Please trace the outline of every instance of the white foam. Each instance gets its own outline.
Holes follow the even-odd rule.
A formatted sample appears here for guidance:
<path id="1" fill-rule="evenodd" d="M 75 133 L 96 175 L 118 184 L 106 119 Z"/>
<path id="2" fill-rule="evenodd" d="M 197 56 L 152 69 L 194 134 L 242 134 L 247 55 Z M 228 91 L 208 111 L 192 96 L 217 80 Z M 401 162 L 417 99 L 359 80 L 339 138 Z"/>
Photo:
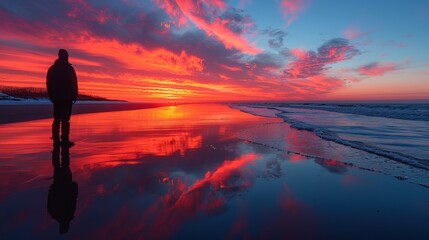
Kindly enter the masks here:
<path id="1" fill-rule="evenodd" d="M 304 108 L 309 109 L 316 109 L 335 112 L 355 114 L 369 116 L 370 116 L 401 119 L 410 120 L 429 121 L 429 104 L 288 104 L 288 107 Z"/>
<path id="2" fill-rule="evenodd" d="M 243 112 L 258 116 L 267 117 L 277 118 L 277 114 L 282 112 L 280 110 L 264 107 L 259 107 L 255 106 L 251 107 L 243 105 L 230 105 L 231 108 L 237 109 Z"/>
<path id="3" fill-rule="evenodd" d="M 276 115 L 292 125 L 292 127 L 301 130 L 305 130 L 313 132 L 321 138 L 361 150 L 416 167 L 429 170 L 429 158 L 428 154 L 429 148 L 429 128 L 425 122 L 393 119 L 384 119 L 375 117 L 361 116 L 319 110 L 269 106 L 253 105 L 255 106 L 237 106 L 235 107 L 252 114 L 260 115 L 261 108 L 265 108 L 272 112 L 277 112 Z M 403 139 L 399 138 L 403 135 Z"/>

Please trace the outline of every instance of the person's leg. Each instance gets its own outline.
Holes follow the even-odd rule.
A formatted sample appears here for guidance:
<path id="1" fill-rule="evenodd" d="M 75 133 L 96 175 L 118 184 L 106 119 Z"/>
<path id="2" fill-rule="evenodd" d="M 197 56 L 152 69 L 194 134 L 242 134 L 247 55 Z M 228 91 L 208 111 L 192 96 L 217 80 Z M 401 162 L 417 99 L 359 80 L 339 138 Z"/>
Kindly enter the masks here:
<path id="1" fill-rule="evenodd" d="M 53 146 L 52 155 L 52 163 L 54 168 L 59 168 L 60 166 L 60 147 L 59 140 L 58 142 L 54 142 Z"/>
<path id="2" fill-rule="evenodd" d="M 61 130 L 61 139 L 63 143 L 70 143 L 71 147 L 73 143 L 69 141 L 70 127 L 70 122 L 72 107 L 72 102 L 64 102 L 62 105 L 62 110 L 61 123 L 62 121 Z"/>
<path id="3" fill-rule="evenodd" d="M 70 171 L 69 167 L 70 163 L 70 152 L 68 147 L 63 147 L 61 153 L 61 165 L 64 171 L 65 170 L 68 168 L 68 171 Z M 64 178 L 65 177 L 67 177 L 67 179 L 66 181 L 71 183 L 72 180 L 71 173 L 69 174 L 65 174 Z"/>
<path id="4" fill-rule="evenodd" d="M 59 132 L 60 132 L 61 110 L 61 104 L 57 103 L 53 103 L 53 115 L 54 119 L 52 125 L 52 138 L 55 144 L 60 142 Z"/>

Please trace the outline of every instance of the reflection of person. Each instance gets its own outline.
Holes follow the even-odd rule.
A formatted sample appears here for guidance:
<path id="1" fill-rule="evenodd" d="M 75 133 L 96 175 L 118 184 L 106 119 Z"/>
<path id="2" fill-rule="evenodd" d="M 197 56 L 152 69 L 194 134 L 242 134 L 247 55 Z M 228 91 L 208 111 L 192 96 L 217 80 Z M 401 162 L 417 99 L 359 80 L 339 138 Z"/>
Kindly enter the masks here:
<path id="1" fill-rule="evenodd" d="M 69 123 L 72 111 L 72 105 L 76 102 L 78 94 L 78 90 L 77 77 L 74 69 L 68 61 L 68 52 L 61 48 L 58 53 L 59 58 L 55 62 L 49 69 L 47 75 L 46 82 L 48 95 L 53 105 L 53 113 L 54 119 L 52 127 L 52 137 L 55 142 L 59 142 L 60 122 L 61 124 L 61 141 L 64 146 L 72 146 L 75 144 L 69 141 L 70 123 Z"/>
<path id="2" fill-rule="evenodd" d="M 78 192 L 78 184 L 72 180 L 72 174 L 69 166 L 70 162 L 69 147 L 62 147 L 61 156 L 61 163 L 60 160 L 60 144 L 54 144 L 54 148 L 52 154 L 52 161 L 54 169 L 53 182 L 49 189 L 47 206 L 48 212 L 59 224 L 59 232 L 63 234 L 68 231 L 70 222 L 74 217 L 76 207 Z"/>

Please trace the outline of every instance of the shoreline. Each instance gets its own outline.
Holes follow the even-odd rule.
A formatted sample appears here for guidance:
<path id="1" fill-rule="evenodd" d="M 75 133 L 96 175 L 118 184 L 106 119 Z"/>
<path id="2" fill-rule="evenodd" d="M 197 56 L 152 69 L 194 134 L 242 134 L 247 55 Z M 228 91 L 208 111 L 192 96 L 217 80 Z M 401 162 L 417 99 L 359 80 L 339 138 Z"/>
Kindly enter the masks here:
<path id="1" fill-rule="evenodd" d="M 16 105 L 0 105 L 0 124 L 7 124 L 51 118 L 53 113 L 52 106 L 51 102 L 46 104 Z M 81 102 L 73 106 L 72 115 L 81 114 L 92 113 L 107 112 L 122 111 L 142 109 L 149 108 L 153 108 L 172 105 L 171 104 L 151 103 L 131 103 L 127 102 L 121 103 L 116 102 L 108 103 L 89 103 Z"/>

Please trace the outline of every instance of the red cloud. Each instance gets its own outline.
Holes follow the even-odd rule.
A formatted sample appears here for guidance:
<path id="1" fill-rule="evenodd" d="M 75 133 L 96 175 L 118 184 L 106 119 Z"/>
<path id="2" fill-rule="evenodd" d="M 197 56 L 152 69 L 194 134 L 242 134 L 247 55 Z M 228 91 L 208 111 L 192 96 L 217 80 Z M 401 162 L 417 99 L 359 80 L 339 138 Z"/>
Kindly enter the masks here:
<path id="1" fill-rule="evenodd" d="M 306 56 L 308 51 L 302 49 L 296 48 L 292 48 L 294 49 L 291 49 L 292 54 L 300 59 L 304 59 Z"/>
<path id="2" fill-rule="evenodd" d="M 349 59 L 360 53 L 354 46 L 350 45 L 346 39 L 338 38 L 337 39 L 333 39 L 327 42 L 320 47 L 317 52 L 311 51 L 305 51 L 298 49 L 291 49 L 292 54 L 298 57 L 298 59 L 288 64 L 285 72 L 287 77 L 292 78 L 306 78 L 319 75 L 325 70 L 327 65 Z"/>
<path id="3" fill-rule="evenodd" d="M 282 11 L 283 9 L 283 14 L 286 18 L 287 20 L 287 24 L 289 25 L 297 18 L 298 12 L 300 12 L 303 8 L 305 4 L 305 0 L 282 0 L 281 5 Z"/>
<path id="4" fill-rule="evenodd" d="M 171 18 L 175 19 L 174 23 L 179 27 L 183 26 L 184 25 L 188 22 L 185 16 L 176 2 L 177 1 L 172 1 L 166 0 L 168 1 L 159 0 L 155 0 L 155 3 L 169 14 Z"/>
<path id="5" fill-rule="evenodd" d="M 302 96 L 313 96 L 327 93 L 336 90 L 344 85 L 344 81 L 338 78 L 327 76 L 327 70 L 329 69 L 329 65 L 353 58 L 353 57 L 361 53 L 352 45 L 350 45 L 347 39 L 337 38 L 327 42 L 318 48 L 317 52 L 313 51 L 308 51 L 300 49 L 292 49 L 291 53 L 297 58 L 288 64 L 285 71 L 284 70 L 288 88 Z"/>
<path id="6" fill-rule="evenodd" d="M 256 52 L 243 37 L 249 30 L 253 23 L 242 12 L 229 7 L 222 1 L 208 1 L 171 0 L 157 3 L 177 21 L 181 21 L 182 26 L 194 24 L 205 31 L 196 31 L 185 28 L 175 32 L 173 25 L 181 25 L 165 19 L 165 14 L 160 11 L 152 12 L 132 1 L 127 1 L 120 5 L 112 5 L 109 1 L 101 8 L 88 1 L 56 1 L 50 8 L 51 15 L 41 11 L 25 12 L 15 11 L 12 2 L 9 10 L 0 8 L 0 22 L 5 23 L 0 31 L 0 64 L 5 67 L 0 69 L 5 85 L 28 87 L 44 87 L 42 79 L 46 76 L 46 70 L 54 60 L 59 47 L 63 47 L 69 50 L 71 63 L 75 66 L 80 82 L 80 89 L 85 92 L 114 99 L 123 99 L 131 101 L 147 101 L 158 102 L 167 99 L 174 99 L 178 101 L 213 101 L 302 99 L 333 91 L 344 85 L 343 79 L 326 76 L 330 65 L 350 58 L 359 53 L 346 39 L 333 39 L 325 43 L 316 51 L 296 49 L 289 50 L 282 44 L 286 33 L 276 30 L 269 31 L 270 47 L 276 51 L 259 53 L 255 55 L 240 54 L 238 50 L 245 52 Z M 30 1 L 28 8 L 36 8 L 40 6 Z M 290 55 L 297 57 L 287 65 Z M 127 13 L 126 18 L 118 13 Z"/>
<path id="7" fill-rule="evenodd" d="M 254 54 L 259 53 L 261 50 L 252 45 L 245 39 L 244 35 L 247 34 L 254 24 L 246 17 L 237 12 L 231 11 L 223 1 L 219 0 L 214 1 L 172 0 L 162 1 L 164 0 L 155 0 L 156 4 L 167 12 L 172 19 L 177 19 L 177 25 L 180 27 L 190 21 L 197 27 L 205 31 L 207 35 L 216 37 L 220 41 L 222 42 L 227 49 L 233 48 L 241 51 L 245 53 Z"/>
<path id="8" fill-rule="evenodd" d="M 364 65 L 355 70 L 361 75 L 370 76 L 381 76 L 386 73 L 389 72 L 396 70 L 398 70 L 400 68 L 397 64 L 390 62 L 381 63 L 377 62 L 373 62 L 375 63 L 371 63 L 366 65 Z"/>

